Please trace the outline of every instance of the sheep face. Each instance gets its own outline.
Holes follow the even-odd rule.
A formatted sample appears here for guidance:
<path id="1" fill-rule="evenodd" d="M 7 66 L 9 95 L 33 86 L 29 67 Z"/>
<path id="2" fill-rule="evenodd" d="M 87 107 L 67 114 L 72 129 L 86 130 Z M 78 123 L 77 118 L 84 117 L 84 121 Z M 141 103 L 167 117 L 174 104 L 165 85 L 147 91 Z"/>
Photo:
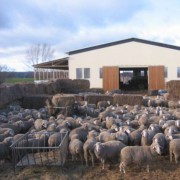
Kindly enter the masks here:
<path id="1" fill-rule="evenodd" d="M 175 125 L 178 127 L 180 127 L 180 120 L 176 120 Z"/>
<path id="2" fill-rule="evenodd" d="M 164 119 L 160 119 L 159 123 L 159 127 L 160 125 L 161 127 L 165 124 L 165 120 Z"/>
<path id="3" fill-rule="evenodd" d="M 24 126 L 25 126 L 23 121 L 17 121 L 16 123 L 19 127 L 24 128 Z"/>
<path id="4" fill-rule="evenodd" d="M 168 140 L 172 140 L 173 138 L 172 134 L 167 134 L 166 137 Z"/>
<path id="5" fill-rule="evenodd" d="M 159 145 L 158 144 L 154 144 L 152 148 L 157 154 L 161 155 L 161 150 Z"/>
<path id="6" fill-rule="evenodd" d="M 94 147 L 94 151 L 98 153 L 99 155 L 104 146 L 99 142 L 97 143 L 96 143 Z"/>
<path id="7" fill-rule="evenodd" d="M 145 130 L 142 131 L 142 137 L 147 137 L 148 136 L 148 132 L 146 128 Z"/>
<path id="8" fill-rule="evenodd" d="M 9 146 L 11 146 L 13 142 L 13 138 L 12 137 L 8 137 L 6 138 L 5 138 L 3 142 L 7 144 Z"/>
<path id="9" fill-rule="evenodd" d="M 48 126 L 48 121 L 44 120 L 42 122 L 42 128 L 46 129 Z"/>
<path id="10" fill-rule="evenodd" d="M 13 130 L 11 130 L 13 129 L 9 130 L 9 134 L 10 136 L 14 136 L 15 134 Z"/>

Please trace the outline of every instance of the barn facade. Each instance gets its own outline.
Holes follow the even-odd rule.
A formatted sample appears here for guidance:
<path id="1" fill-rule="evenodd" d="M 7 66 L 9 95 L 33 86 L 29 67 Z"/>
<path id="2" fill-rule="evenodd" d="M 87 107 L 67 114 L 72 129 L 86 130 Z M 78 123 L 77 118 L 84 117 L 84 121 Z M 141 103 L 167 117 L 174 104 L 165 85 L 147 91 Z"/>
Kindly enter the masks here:
<path id="1" fill-rule="evenodd" d="M 180 80 L 180 47 L 166 44 L 134 38 L 127 39 L 100 45 L 86 48 L 68 52 L 69 57 L 67 58 L 69 71 L 69 79 L 89 79 L 91 88 L 102 88 L 106 91 L 107 90 L 119 89 L 132 90 L 156 90 L 165 88 L 165 82 L 172 80 Z"/>
<path id="2" fill-rule="evenodd" d="M 154 90 L 159 89 L 165 89 L 165 81 L 180 79 L 180 47 L 135 38 L 132 38 L 124 40 L 101 45 L 78 50 L 69 52 L 69 77 L 73 79 L 78 78 L 85 78 L 90 80 L 91 87 L 102 87 L 105 89 L 103 90 L 121 89 L 125 88 L 132 89 L 134 88 Z M 125 80 L 122 79 L 125 77 Z"/>

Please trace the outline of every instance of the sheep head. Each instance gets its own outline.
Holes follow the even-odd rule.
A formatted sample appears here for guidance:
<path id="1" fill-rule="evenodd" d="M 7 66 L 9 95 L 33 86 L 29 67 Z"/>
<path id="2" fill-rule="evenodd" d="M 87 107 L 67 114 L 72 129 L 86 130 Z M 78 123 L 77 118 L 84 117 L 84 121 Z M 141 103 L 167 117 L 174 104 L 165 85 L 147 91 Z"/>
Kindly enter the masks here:
<path id="1" fill-rule="evenodd" d="M 157 143 L 153 144 L 152 146 L 153 152 L 154 150 L 157 154 L 161 155 L 161 149 L 159 144 Z"/>
<path id="2" fill-rule="evenodd" d="M 96 154 L 100 154 L 101 150 L 105 147 L 104 146 L 101 142 L 97 142 L 94 146 L 94 151 L 98 153 Z"/>

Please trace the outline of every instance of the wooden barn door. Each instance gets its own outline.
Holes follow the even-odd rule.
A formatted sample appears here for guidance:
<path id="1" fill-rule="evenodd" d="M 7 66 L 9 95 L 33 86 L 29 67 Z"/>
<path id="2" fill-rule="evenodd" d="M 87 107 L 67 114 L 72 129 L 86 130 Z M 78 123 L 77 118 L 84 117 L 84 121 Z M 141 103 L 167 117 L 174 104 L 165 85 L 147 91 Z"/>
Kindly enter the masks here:
<path id="1" fill-rule="evenodd" d="M 148 75 L 149 73 L 148 82 L 149 80 L 148 84 L 149 90 L 153 90 L 164 89 L 165 87 L 164 69 L 164 66 L 149 66 L 148 69 L 149 72 Z"/>
<path id="2" fill-rule="evenodd" d="M 109 91 L 117 89 L 119 89 L 119 75 L 120 77 L 119 71 L 119 67 L 117 66 L 105 66 L 107 67 L 103 67 L 103 87 L 104 91 Z"/>

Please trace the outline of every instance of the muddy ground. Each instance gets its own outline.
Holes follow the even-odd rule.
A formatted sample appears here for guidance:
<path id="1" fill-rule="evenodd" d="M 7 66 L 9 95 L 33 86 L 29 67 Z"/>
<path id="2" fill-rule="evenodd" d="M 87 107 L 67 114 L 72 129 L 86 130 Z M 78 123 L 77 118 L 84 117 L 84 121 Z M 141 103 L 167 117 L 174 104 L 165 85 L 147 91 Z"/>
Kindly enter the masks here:
<path id="1" fill-rule="evenodd" d="M 119 162 L 110 162 L 106 163 L 104 171 L 102 169 L 102 165 L 97 161 L 94 167 L 86 167 L 79 162 L 73 162 L 70 160 L 68 160 L 63 168 L 57 167 L 41 167 L 37 166 L 33 167 L 17 167 L 15 175 L 11 163 L 5 163 L 4 167 L 0 169 L 1 171 L 0 180 L 6 179 L 11 180 L 39 180 L 37 179 L 44 180 L 77 180 L 81 179 L 86 180 L 90 179 L 97 180 L 132 180 L 130 179 L 137 180 L 180 180 L 180 163 L 176 165 L 175 163 L 169 164 L 169 157 L 159 157 L 157 162 L 153 163 L 150 167 L 150 173 L 146 173 L 146 167 L 140 167 L 132 165 L 127 168 L 126 174 L 121 174 L 119 171 Z"/>

